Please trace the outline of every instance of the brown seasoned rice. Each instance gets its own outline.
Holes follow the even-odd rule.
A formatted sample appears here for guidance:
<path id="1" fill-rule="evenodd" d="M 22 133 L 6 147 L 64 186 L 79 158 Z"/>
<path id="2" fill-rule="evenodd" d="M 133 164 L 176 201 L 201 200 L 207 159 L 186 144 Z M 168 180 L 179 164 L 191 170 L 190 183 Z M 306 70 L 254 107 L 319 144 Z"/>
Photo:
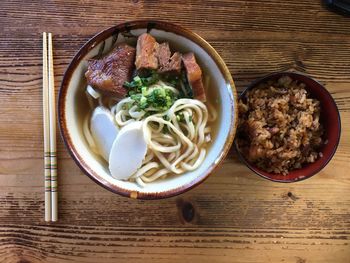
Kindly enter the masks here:
<path id="1" fill-rule="evenodd" d="M 264 171 L 287 175 L 289 171 L 300 168 L 305 164 L 315 162 L 318 156 L 323 157 L 318 151 L 322 143 L 323 128 L 319 121 L 320 115 L 320 104 L 318 100 L 311 98 L 305 89 L 305 84 L 294 81 L 288 76 L 284 76 L 276 80 L 272 80 L 261 84 L 246 93 L 246 101 L 239 101 L 239 120 L 238 137 L 237 141 L 239 149 L 248 161 L 253 163 Z"/>

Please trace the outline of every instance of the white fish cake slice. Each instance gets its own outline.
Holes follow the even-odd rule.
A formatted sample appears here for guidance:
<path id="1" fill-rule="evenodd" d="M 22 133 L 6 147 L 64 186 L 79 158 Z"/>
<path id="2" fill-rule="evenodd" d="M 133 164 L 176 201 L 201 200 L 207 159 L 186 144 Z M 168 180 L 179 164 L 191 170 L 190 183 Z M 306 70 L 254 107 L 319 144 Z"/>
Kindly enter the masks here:
<path id="1" fill-rule="evenodd" d="M 117 178 L 115 179 L 125 180 L 129 178 L 140 168 L 145 157 L 147 152 L 147 144 L 144 137 L 142 127 L 142 121 L 137 121 L 129 124 L 123 127 L 120 131 L 118 135 L 113 144 L 109 158 L 109 169 L 111 173 L 112 177 Z"/>
<path id="2" fill-rule="evenodd" d="M 91 133 L 102 157 L 108 162 L 112 146 L 118 134 L 119 130 L 114 122 L 113 117 L 109 110 L 103 107 L 99 106 L 94 111 L 91 118 L 90 127 Z"/>

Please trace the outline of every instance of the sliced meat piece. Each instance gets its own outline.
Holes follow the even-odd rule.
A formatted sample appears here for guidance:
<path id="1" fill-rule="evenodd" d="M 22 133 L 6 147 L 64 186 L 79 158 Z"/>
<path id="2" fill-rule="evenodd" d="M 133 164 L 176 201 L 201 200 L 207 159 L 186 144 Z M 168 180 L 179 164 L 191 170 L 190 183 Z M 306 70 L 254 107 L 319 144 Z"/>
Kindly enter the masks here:
<path id="1" fill-rule="evenodd" d="M 105 94 L 111 95 L 116 97 L 121 98 L 125 97 L 127 90 L 123 87 L 124 81 L 130 81 L 131 79 L 134 66 L 135 55 L 136 51 L 134 47 L 128 46 L 127 44 L 123 44 L 118 46 L 114 49 L 111 52 L 101 59 L 92 59 L 88 60 L 88 69 L 85 75 L 87 79 L 88 84 Z"/>
<path id="2" fill-rule="evenodd" d="M 168 42 L 164 42 L 164 43 L 159 44 L 157 55 L 159 66 L 159 70 L 163 68 L 168 64 L 170 60 L 171 54 L 170 48 Z"/>
<path id="3" fill-rule="evenodd" d="M 168 42 L 164 42 L 164 43 L 159 44 L 157 55 L 159 67 L 157 72 L 161 73 L 180 74 L 181 70 L 181 55 L 179 52 L 175 52 L 171 57 L 171 53 L 170 48 Z"/>
<path id="4" fill-rule="evenodd" d="M 178 52 L 176 52 L 172 55 L 171 60 L 170 65 L 169 65 L 172 69 L 177 71 L 180 72 L 182 67 L 181 63 L 182 61 L 182 54 Z"/>
<path id="5" fill-rule="evenodd" d="M 195 81 L 190 84 L 192 88 L 194 96 L 194 98 L 199 100 L 203 102 L 206 102 L 206 95 L 204 90 L 204 86 L 201 78 Z"/>
<path id="6" fill-rule="evenodd" d="M 197 63 L 194 54 L 191 52 L 183 55 L 182 56 L 182 60 L 183 62 L 187 73 L 188 81 L 191 83 L 201 78 L 202 77 L 202 73 L 201 69 Z"/>
<path id="7" fill-rule="evenodd" d="M 168 62 L 168 63 L 163 66 L 160 66 L 158 70 L 158 72 L 163 73 L 176 74 L 180 74 L 181 72 L 181 57 L 182 57 L 181 53 L 177 52 L 175 52 L 171 57 Z"/>
<path id="8" fill-rule="evenodd" d="M 197 63 L 194 55 L 191 51 L 191 53 L 187 53 L 183 55 L 182 56 L 182 60 L 185 68 L 188 81 L 191 87 L 193 92 L 194 98 L 204 102 L 206 101 L 206 97 L 202 80 L 202 72 L 200 67 Z"/>
<path id="9" fill-rule="evenodd" d="M 144 33 L 138 37 L 136 51 L 136 59 L 135 63 L 137 71 L 138 70 L 142 70 L 147 69 L 156 70 L 158 67 L 158 61 L 157 56 L 158 44 L 156 41 L 154 37 L 147 33 Z"/>
<path id="10" fill-rule="evenodd" d="M 175 52 L 170 59 L 170 61 L 165 69 L 165 72 L 169 72 L 179 74 L 181 73 L 181 60 L 182 56 L 181 53 L 177 52 Z"/>

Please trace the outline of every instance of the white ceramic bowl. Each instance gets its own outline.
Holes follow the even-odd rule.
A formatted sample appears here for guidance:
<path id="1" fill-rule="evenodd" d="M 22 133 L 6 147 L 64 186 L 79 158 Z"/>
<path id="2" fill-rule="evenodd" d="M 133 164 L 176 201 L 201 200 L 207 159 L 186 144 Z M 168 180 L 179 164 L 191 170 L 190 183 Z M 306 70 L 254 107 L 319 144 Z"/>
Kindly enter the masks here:
<path id="1" fill-rule="evenodd" d="M 232 144 L 236 130 L 238 113 L 236 100 L 237 96 L 236 91 L 231 75 L 224 62 L 213 48 L 208 43 L 195 33 L 176 25 L 164 22 L 154 21 L 133 21 L 115 26 L 103 31 L 92 38 L 79 50 L 68 67 L 64 76 L 59 96 L 59 121 L 61 134 L 66 146 L 72 157 L 83 171 L 96 182 L 111 191 L 129 197 L 143 199 L 160 199 L 180 194 L 203 182 L 226 155 Z M 114 44 L 125 41 L 133 41 L 133 36 L 137 36 L 147 31 L 159 41 L 168 41 L 171 47 L 183 52 L 194 52 L 197 60 L 206 75 L 210 75 L 211 83 L 210 89 L 214 89 L 218 99 L 216 105 L 220 113 L 216 134 L 203 164 L 196 170 L 182 175 L 170 176 L 162 180 L 153 182 L 142 188 L 135 183 L 117 180 L 110 176 L 107 163 L 93 153 L 89 148 L 82 131 L 83 120 L 89 110 L 85 94 L 86 81 L 84 74 L 87 68 L 87 59 L 94 57 L 100 52 L 106 53 Z"/>

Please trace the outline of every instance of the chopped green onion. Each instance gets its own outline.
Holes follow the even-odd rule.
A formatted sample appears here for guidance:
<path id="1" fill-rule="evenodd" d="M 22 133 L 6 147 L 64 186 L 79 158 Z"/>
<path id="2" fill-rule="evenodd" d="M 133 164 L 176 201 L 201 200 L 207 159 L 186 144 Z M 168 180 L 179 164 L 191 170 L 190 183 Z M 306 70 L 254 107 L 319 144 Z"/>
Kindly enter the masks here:
<path id="1" fill-rule="evenodd" d="M 139 110 L 143 110 L 149 107 L 154 109 L 155 112 L 160 112 L 168 110 L 178 98 L 184 97 L 185 96 L 175 94 L 171 89 L 167 88 L 163 88 L 162 85 L 153 85 L 160 80 L 163 80 L 169 83 L 175 87 L 179 87 L 179 82 L 183 80 L 176 76 L 168 76 L 160 75 L 155 72 L 151 72 L 149 76 L 145 77 L 135 76 L 131 82 L 125 82 L 124 86 L 128 91 L 128 95 L 134 100 L 133 104 L 138 106 Z"/>

